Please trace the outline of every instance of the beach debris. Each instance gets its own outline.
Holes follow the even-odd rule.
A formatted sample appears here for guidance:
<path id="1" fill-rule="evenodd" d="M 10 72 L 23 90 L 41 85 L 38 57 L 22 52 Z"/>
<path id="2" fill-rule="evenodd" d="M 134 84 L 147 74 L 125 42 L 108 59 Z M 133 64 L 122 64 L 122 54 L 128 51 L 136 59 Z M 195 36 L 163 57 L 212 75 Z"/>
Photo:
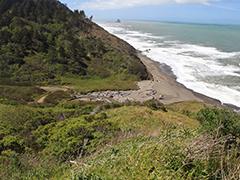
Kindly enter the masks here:
<path id="1" fill-rule="evenodd" d="M 164 95 L 160 95 L 159 98 L 159 100 L 163 100 L 164 99 Z"/>

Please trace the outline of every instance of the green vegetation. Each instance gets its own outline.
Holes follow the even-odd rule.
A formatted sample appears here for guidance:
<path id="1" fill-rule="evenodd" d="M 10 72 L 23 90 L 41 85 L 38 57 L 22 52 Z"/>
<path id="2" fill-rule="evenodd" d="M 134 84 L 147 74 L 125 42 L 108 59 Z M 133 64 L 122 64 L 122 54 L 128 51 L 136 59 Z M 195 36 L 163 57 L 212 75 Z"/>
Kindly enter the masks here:
<path id="1" fill-rule="evenodd" d="M 62 91 L 58 90 L 60 91 L 56 91 L 48 93 L 43 96 L 44 100 L 42 103 L 50 105 L 55 105 L 64 100 L 66 100 L 70 99 L 70 95 L 71 96 L 69 91 Z"/>
<path id="2" fill-rule="evenodd" d="M 34 101 L 36 97 L 38 97 L 44 93 L 46 92 L 36 87 L 26 86 L 12 86 L 0 85 L 0 102 L 4 103 L 4 102 L 8 103 L 12 102 L 13 103 L 25 103 Z"/>
<path id="3" fill-rule="evenodd" d="M 25 177 L 46 178 L 50 175 L 56 175 L 56 172 L 61 171 L 61 168 L 67 166 L 67 164 L 59 164 L 64 154 L 62 148 L 56 149 L 58 147 L 67 146 L 66 143 L 55 147 L 55 150 L 50 148 L 54 148 L 53 144 L 56 145 L 54 139 L 58 137 L 58 132 L 63 138 L 65 134 L 66 136 L 65 141 L 59 136 L 63 141 L 68 144 L 68 137 L 74 141 L 73 137 L 74 133 L 71 125 L 66 123 L 70 122 L 74 122 L 70 120 L 85 114 L 89 114 L 96 105 L 87 105 L 70 103 L 66 105 L 64 102 L 54 107 L 31 107 L 27 105 L 0 105 L 0 150 L 1 154 L 0 158 L 1 176 L 7 179 L 16 179 L 19 177 Z M 57 130 L 51 129 L 54 133 L 54 137 L 50 139 L 48 144 L 48 135 L 44 133 L 44 129 L 46 130 L 51 127 L 53 128 L 56 126 L 60 128 L 61 124 L 63 126 L 62 130 Z M 78 129 L 84 128 L 84 122 L 75 123 L 76 134 Z M 70 152 L 73 152 L 73 149 L 79 147 L 72 144 L 68 146 L 73 148 Z M 68 135 L 63 132 L 73 132 Z M 52 156 L 48 155 L 49 151 Z M 69 121 L 65 121 L 65 119 L 69 119 Z M 59 156 L 54 156 L 56 154 Z M 88 126 L 86 126 L 87 130 Z"/>
<path id="4" fill-rule="evenodd" d="M 235 114 L 237 113 L 233 113 L 229 110 L 212 108 L 207 108 L 200 111 L 199 111 L 197 116 L 198 120 L 202 123 L 203 129 L 209 132 L 209 133 L 216 134 L 217 132 L 217 136 L 222 136 L 231 135 L 236 137 L 240 137 L 240 126 L 239 115 Z"/>
<path id="5" fill-rule="evenodd" d="M 110 146 L 107 146 L 92 156 L 77 160 L 78 164 L 73 170 L 74 179 L 239 179 L 239 173 L 240 161 L 239 154 L 240 136 L 236 134 L 233 137 L 232 133 L 240 130 L 240 116 L 227 110 L 217 109 L 212 109 L 207 108 L 199 111 L 198 118 L 202 124 L 197 128 L 196 120 L 185 121 L 196 125 L 185 127 L 178 126 L 175 121 L 172 125 L 165 126 L 158 132 L 147 136 L 142 133 L 132 136 L 123 138 Z M 158 118 L 155 114 L 136 124 L 139 126 L 133 126 L 132 118 L 128 122 L 119 122 L 124 126 L 139 130 L 141 126 L 153 132 L 154 132 L 150 125 L 155 121 L 151 118 Z M 215 126 L 212 130 L 219 130 L 219 125 L 224 130 L 224 134 L 215 134 L 209 133 L 210 127 L 205 123 L 210 121 L 211 127 Z M 161 118 L 165 119 L 167 114 L 172 112 L 165 113 L 161 112 Z M 119 117 L 116 122 L 123 118 L 121 113 L 117 113 Z M 217 124 L 216 119 L 223 122 L 221 124 Z M 141 107 L 139 116 L 143 116 L 142 111 Z M 230 125 L 227 121 L 236 122 Z M 160 127 L 155 124 L 154 128 Z M 123 110 L 128 111 L 129 107 Z M 223 120 L 226 116 L 228 119 Z"/>
<path id="6" fill-rule="evenodd" d="M 137 78 L 133 76 L 128 76 L 121 74 L 122 75 L 117 75 L 105 78 L 96 77 L 84 78 L 78 78 L 75 76 L 69 76 L 61 77 L 61 83 L 70 87 L 71 87 L 79 92 L 85 93 L 88 92 L 96 91 L 113 90 L 122 90 L 137 89 Z"/>
<path id="7" fill-rule="evenodd" d="M 85 15 L 83 11 L 72 11 L 58 1 L 54 0 L 0 0 L 0 84 L 14 85 L 59 84 L 57 78 L 65 75 L 69 76 L 73 75 L 78 78 L 86 77 L 113 78 L 121 74 L 125 75 L 124 78 L 129 77 L 129 82 L 132 83 L 132 78 L 141 79 L 146 79 L 148 75 L 144 66 L 136 56 L 136 52 L 127 44 L 122 42 L 121 48 L 115 45 L 116 37 L 109 37 L 114 40 L 105 43 L 104 36 L 105 31 L 89 20 Z"/>
<path id="8" fill-rule="evenodd" d="M 109 147 L 105 149 L 100 154 L 93 158 L 86 158 L 82 163 L 82 167 L 74 169 L 74 178 L 77 179 L 167 179 L 188 177 L 185 174 L 184 168 L 180 169 L 183 164 L 184 159 L 185 155 L 181 153 L 181 148 L 188 139 L 189 135 L 187 136 L 180 133 L 178 134 L 173 131 L 171 137 L 168 135 L 162 132 L 162 136 L 157 137 L 142 137 L 130 138 L 122 142 L 115 146 Z"/>
<path id="9" fill-rule="evenodd" d="M 197 113 L 202 109 L 207 108 L 205 107 L 209 107 L 212 105 L 205 104 L 198 102 L 178 102 L 180 103 L 175 103 L 168 106 L 167 108 L 173 111 L 186 115 L 190 117 L 196 118 Z"/>
<path id="10" fill-rule="evenodd" d="M 217 108 L 205 104 L 194 102 L 183 102 L 165 106 L 157 101 L 153 100 L 143 103 L 130 102 L 125 104 L 117 103 L 89 102 L 81 102 L 71 99 L 72 90 L 84 93 L 92 91 L 109 90 L 122 90 L 135 89 L 137 80 L 149 78 L 146 69 L 136 56 L 135 50 L 129 45 L 106 32 L 88 19 L 82 11 L 71 11 L 57 0 L 0 0 L 0 170 L 0 178 L 4 180 L 27 179 L 225 179 L 239 179 L 240 161 L 240 115 L 229 110 Z M 40 86 L 52 85 L 43 90 Z"/>
<path id="11" fill-rule="evenodd" d="M 150 179 L 155 178 L 170 179 L 174 178 L 181 179 L 223 179 L 232 176 L 237 178 L 239 165 L 239 143 L 240 115 L 227 110 L 212 108 L 204 108 L 198 111 L 194 108 L 188 110 L 196 113 L 196 118 L 189 117 L 174 110 L 175 104 L 169 106 L 165 109 L 161 108 L 157 109 L 138 104 L 126 105 L 120 104 L 84 103 L 64 100 L 51 107 L 46 106 L 12 105 L 0 105 L 0 138 L 0 154 L 1 177 L 8 179 L 16 179 L 20 177 L 28 179 L 41 178 L 92 179 Z M 193 107 L 197 104 L 188 102 Z"/>

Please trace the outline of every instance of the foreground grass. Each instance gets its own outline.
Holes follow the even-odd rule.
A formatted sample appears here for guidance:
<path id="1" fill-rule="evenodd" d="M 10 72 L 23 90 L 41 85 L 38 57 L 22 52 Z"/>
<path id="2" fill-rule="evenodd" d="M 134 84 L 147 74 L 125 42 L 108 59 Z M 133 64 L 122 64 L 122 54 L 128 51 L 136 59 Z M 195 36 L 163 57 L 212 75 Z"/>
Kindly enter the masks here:
<path id="1" fill-rule="evenodd" d="M 137 131 L 139 133 L 152 136 L 156 136 L 160 133 L 162 129 L 166 129 L 170 126 L 173 126 L 196 129 L 199 125 L 199 123 L 197 120 L 193 119 L 190 118 L 185 115 L 171 111 L 166 112 L 160 111 L 155 111 L 149 108 L 150 107 L 140 106 L 124 106 L 124 107 L 113 109 L 106 111 L 107 114 L 109 118 L 108 120 L 112 123 L 119 127 L 123 132 L 133 131 Z"/>
<path id="2" fill-rule="evenodd" d="M 135 76 L 131 76 L 122 74 L 118 75 L 115 75 L 110 77 L 104 78 L 95 77 L 87 78 L 80 78 L 76 76 L 70 76 L 60 77 L 60 80 L 62 84 L 67 85 L 78 91 L 83 93 L 95 91 L 114 90 L 124 90 L 137 89 L 137 79 Z"/>
<path id="3" fill-rule="evenodd" d="M 228 110 L 213 108 L 203 108 L 197 113 L 195 107 L 201 104 L 187 102 L 192 105 L 189 109 L 190 114 L 195 112 L 194 116 L 201 122 L 201 125 L 195 120 L 184 115 L 182 116 L 171 111 L 167 112 L 156 111 L 152 111 L 145 107 L 124 107 L 109 111 L 111 121 L 118 123 L 121 129 L 125 131 L 132 131 L 138 132 L 133 136 L 126 136 L 115 142 L 110 144 L 89 157 L 79 159 L 73 170 L 72 179 L 225 179 L 239 179 L 240 175 L 239 171 L 240 167 L 239 149 L 240 139 L 240 116 Z M 183 103 L 183 111 L 185 103 Z M 172 108 L 177 105 L 173 105 Z"/>
<path id="4" fill-rule="evenodd" d="M 131 138 L 122 142 L 117 145 L 108 147 L 104 149 L 98 154 L 94 156 L 80 161 L 78 167 L 77 165 L 73 171 L 73 179 L 171 179 L 175 178 L 179 179 L 184 176 L 185 172 L 179 167 L 183 165 L 184 155 L 181 150 L 183 148 L 193 135 L 190 132 L 186 133 L 171 129 L 173 130 L 170 132 L 162 132 L 161 136 L 155 137 L 149 137 L 143 136 Z"/>
<path id="5" fill-rule="evenodd" d="M 69 168 L 68 163 L 62 163 L 78 157 L 81 152 L 85 155 L 89 155 L 104 147 L 109 142 L 114 142 L 116 138 L 118 139 L 119 134 L 141 134 L 144 136 L 157 136 L 161 130 L 169 126 L 174 126 L 194 128 L 198 126 L 198 122 L 183 115 L 179 114 L 179 118 L 175 112 L 168 112 L 156 111 L 144 106 L 126 106 L 118 105 L 116 109 L 112 106 L 102 105 L 101 111 L 95 115 L 90 115 L 94 108 L 99 107 L 99 104 L 90 104 L 74 102 L 62 102 L 54 106 L 48 107 L 41 106 L 15 105 L 0 105 L 0 136 L 1 134 L 0 145 L 1 154 L 0 158 L 2 170 L 2 176 L 7 178 L 14 179 L 18 176 L 24 177 L 26 176 L 34 178 L 47 178 L 58 175 L 64 168 L 67 173 Z M 87 144 L 85 147 L 84 143 L 87 139 Z M 125 140 L 120 137 L 120 141 Z M 9 171 L 13 171 L 12 175 Z"/>
<path id="6" fill-rule="evenodd" d="M 136 104 L 117 104 L 85 103 L 73 101 L 62 101 L 52 106 L 39 106 L 0 104 L 0 174 L 3 179 L 215 179 L 224 179 L 223 177 L 237 176 L 238 168 L 240 161 L 238 154 L 239 150 L 236 147 L 239 142 L 240 132 L 240 117 L 235 113 L 225 110 L 208 108 L 204 104 L 192 102 L 186 102 L 170 105 L 166 108 L 149 103 L 144 105 Z"/>
<path id="7" fill-rule="evenodd" d="M 183 171 L 177 171 L 184 158 L 184 155 L 181 150 L 195 135 L 194 130 L 199 127 L 199 122 L 195 119 L 189 118 L 188 116 L 172 111 L 165 112 L 157 110 L 153 110 L 148 107 L 142 106 L 126 106 L 118 108 L 107 110 L 108 121 L 119 127 L 122 133 L 117 139 L 113 140 L 110 144 L 91 156 L 86 158 L 77 160 L 79 163 L 73 170 L 71 178 L 76 179 L 152 179 L 156 178 L 161 179 L 171 179 L 171 177 L 176 177 L 180 178 Z"/>
<path id="8" fill-rule="evenodd" d="M 211 105 L 205 104 L 200 102 L 194 101 L 186 101 L 188 102 L 183 102 L 175 103 L 168 105 L 167 106 L 168 109 L 175 112 L 180 113 L 193 118 L 197 116 L 196 115 L 200 110 L 205 108 L 207 107 L 211 107 Z"/>

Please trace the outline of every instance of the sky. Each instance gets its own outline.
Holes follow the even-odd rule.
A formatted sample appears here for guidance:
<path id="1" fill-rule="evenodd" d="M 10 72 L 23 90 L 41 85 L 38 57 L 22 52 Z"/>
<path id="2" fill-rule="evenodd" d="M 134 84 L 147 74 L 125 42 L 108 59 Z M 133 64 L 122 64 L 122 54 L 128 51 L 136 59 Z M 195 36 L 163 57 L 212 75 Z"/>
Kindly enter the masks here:
<path id="1" fill-rule="evenodd" d="M 203 23 L 226 24 L 240 24 L 240 0 L 59 0 L 73 10 L 77 9 L 82 10 L 89 16 L 93 16 L 95 21 L 102 20 L 114 20 L 118 19 L 125 20 L 144 20 L 163 21 L 182 22 Z"/>

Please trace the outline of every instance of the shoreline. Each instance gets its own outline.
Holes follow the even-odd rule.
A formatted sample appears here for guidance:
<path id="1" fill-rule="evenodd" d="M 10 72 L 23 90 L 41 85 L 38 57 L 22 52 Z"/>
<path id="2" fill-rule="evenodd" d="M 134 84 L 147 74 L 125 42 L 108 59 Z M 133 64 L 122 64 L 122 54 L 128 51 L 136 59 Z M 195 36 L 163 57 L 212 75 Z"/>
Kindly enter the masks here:
<path id="1" fill-rule="evenodd" d="M 190 99 L 196 100 L 202 102 L 204 102 L 227 108 L 229 108 L 236 111 L 240 113 L 240 106 L 235 105 L 230 103 L 225 103 L 221 101 L 221 92 L 225 92 L 222 94 L 224 94 L 228 95 L 228 91 L 218 90 L 214 90 L 210 91 L 210 94 L 212 94 L 212 97 L 208 96 L 208 91 L 201 91 L 201 85 L 198 90 L 198 87 L 196 92 L 196 89 L 190 86 L 189 88 L 184 85 L 183 83 L 179 82 L 178 83 L 178 79 L 174 73 L 172 69 L 172 67 L 167 64 L 160 62 L 154 60 L 155 58 L 154 59 L 147 57 L 149 55 L 143 52 L 150 52 L 148 51 L 152 49 L 145 49 L 150 47 L 143 48 L 144 50 L 141 51 L 137 49 L 133 46 L 131 42 L 129 41 L 123 40 L 126 39 L 118 35 L 118 33 L 114 33 L 114 31 L 109 30 L 111 34 L 124 41 L 134 48 L 135 48 L 135 51 L 136 55 L 143 57 L 150 59 L 150 61 L 154 61 L 160 70 L 160 74 L 170 77 L 167 79 L 171 79 L 171 81 L 175 80 L 175 87 L 177 87 L 181 89 L 182 90 L 180 94 L 181 95 L 184 101 Z M 176 89 L 175 92 L 172 92 L 174 97 L 177 102 L 180 102 L 181 98 L 181 97 L 176 97 L 177 95 Z M 187 90 L 189 95 L 190 93 L 190 98 L 186 98 L 184 94 L 182 92 L 184 88 L 186 92 Z M 107 29 L 107 27 L 112 27 L 105 24 L 103 24 L 99 26 L 101 26 L 105 29 Z M 151 70 L 148 70 L 149 74 L 151 74 Z M 161 83 L 164 85 L 170 83 Z M 163 91 L 165 94 L 169 95 L 168 93 Z M 167 87 L 171 90 L 170 86 Z M 159 57 L 162 54 L 158 54 Z M 162 88 L 164 89 L 163 85 Z M 230 91 L 229 94 L 231 93 Z M 220 93 L 218 94 L 215 93 Z"/>
<path id="2" fill-rule="evenodd" d="M 95 101 L 112 102 L 116 101 L 122 103 L 131 101 L 132 102 L 140 102 L 142 103 L 153 99 L 157 100 L 165 105 L 175 103 L 189 101 L 195 101 L 213 105 L 216 106 L 222 106 L 221 102 L 217 100 L 195 92 L 192 90 L 187 88 L 182 84 L 178 82 L 176 77 L 172 71 L 171 67 L 167 66 L 166 64 L 162 64 L 151 59 L 144 55 L 140 52 L 136 52 L 139 59 L 143 64 L 148 72 L 151 78 L 150 80 L 145 80 L 137 82 L 138 88 L 139 86 L 138 90 L 118 91 L 107 91 L 91 92 L 87 94 L 76 93 L 73 96 L 75 100 L 86 101 Z"/>
<path id="3" fill-rule="evenodd" d="M 162 93 L 162 95 L 166 97 L 170 96 L 173 98 L 165 99 L 161 100 L 164 104 L 168 104 L 180 102 L 185 101 L 197 101 L 206 103 L 214 105 L 220 106 L 223 104 L 218 100 L 196 92 L 188 88 L 182 84 L 178 82 L 177 83 L 177 78 L 174 74 L 171 67 L 167 65 L 153 60 L 140 52 L 139 51 L 138 56 L 139 58 L 148 70 L 148 72 L 152 74 L 153 78 L 153 81 L 156 82 L 156 86 L 155 86 L 158 91 Z"/>
<path id="4" fill-rule="evenodd" d="M 177 80 L 177 78 L 173 72 L 171 67 L 163 63 L 158 62 L 148 57 L 140 52 L 138 52 L 138 56 L 140 60 L 144 63 L 145 67 L 148 69 L 149 73 L 151 73 L 149 70 L 149 64 L 151 64 L 155 65 L 161 75 L 166 77 L 170 82 L 173 81 L 171 84 L 173 85 L 172 87 L 176 86 L 175 88 L 185 89 L 187 93 L 192 93 L 193 97 L 192 98 L 193 101 L 197 101 L 209 104 L 216 106 L 226 107 L 236 111 L 240 111 L 240 107 L 230 104 L 222 103 L 220 100 L 212 98 L 206 95 L 196 92 L 193 90 L 188 88 L 183 84 L 179 83 Z M 177 101 L 179 102 L 183 102 L 181 101 Z M 173 102 L 173 103 L 177 103 L 177 102 Z M 180 94 L 179 94 L 180 96 L 182 95 Z M 184 101 L 186 101 L 185 99 Z M 166 104 L 168 104 L 167 102 Z M 154 80 L 154 77 L 153 78 Z"/>
<path id="5" fill-rule="evenodd" d="M 139 81 L 137 82 L 138 88 L 137 90 L 123 90 L 113 91 L 109 90 L 103 91 L 90 92 L 86 94 L 82 94 L 75 91 L 71 96 L 73 101 L 74 100 L 89 102 L 96 102 L 100 101 L 109 103 L 114 102 L 126 103 L 127 102 L 138 102 L 143 103 L 150 100 L 156 100 L 166 105 L 176 103 L 185 102 L 189 102 L 194 101 L 211 105 L 218 107 L 223 107 L 231 109 L 237 112 L 240 112 L 240 108 L 231 104 L 224 104 L 219 100 L 212 98 L 188 88 L 182 84 L 177 81 L 177 78 L 174 74 L 171 67 L 165 64 L 155 61 L 143 54 L 138 50 L 136 55 L 143 64 L 152 79 Z M 39 87 L 48 92 L 54 92 L 59 90 L 63 91 L 67 91 L 72 88 L 66 87 Z M 42 96 L 37 102 L 41 104 L 45 101 L 46 96 Z"/>

